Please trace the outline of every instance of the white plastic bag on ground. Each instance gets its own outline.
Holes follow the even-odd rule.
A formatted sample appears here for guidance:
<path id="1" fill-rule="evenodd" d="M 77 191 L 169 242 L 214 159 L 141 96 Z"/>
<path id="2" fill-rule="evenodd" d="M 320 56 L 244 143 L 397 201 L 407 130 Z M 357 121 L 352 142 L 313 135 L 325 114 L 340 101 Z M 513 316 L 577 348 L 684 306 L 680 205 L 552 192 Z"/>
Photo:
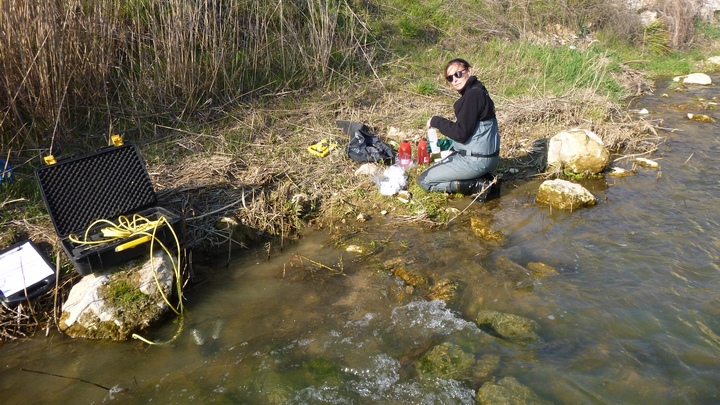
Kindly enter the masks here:
<path id="1" fill-rule="evenodd" d="M 373 177 L 378 185 L 382 195 L 391 196 L 397 194 L 398 192 L 406 187 L 406 182 L 407 176 L 403 168 L 397 165 L 393 165 L 384 170 L 382 177 Z"/>

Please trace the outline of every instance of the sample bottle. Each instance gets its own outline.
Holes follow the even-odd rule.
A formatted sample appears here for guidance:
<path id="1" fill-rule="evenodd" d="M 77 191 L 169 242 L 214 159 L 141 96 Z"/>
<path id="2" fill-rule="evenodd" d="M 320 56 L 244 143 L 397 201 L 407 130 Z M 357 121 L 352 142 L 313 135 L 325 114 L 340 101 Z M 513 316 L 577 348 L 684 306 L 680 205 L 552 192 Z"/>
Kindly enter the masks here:
<path id="1" fill-rule="evenodd" d="M 412 156 L 411 145 L 407 140 L 403 140 L 399 148 L 398 153 L 398 164 L 402 167 L 409 167 L 412 162 Z"/>
<path id="2" fill-rule="evenodd" d="M 440 152 L 440 148 L 437 144 L 438 138 L 436 130 L 437 129 L 431 128 L 427 131 L 428 135 L 428 139 L 431 149 L 431 153 L 434 154 L 439 154 Z"/>
<path id="3" fill-rule="evenodd" d="M 427 143 L 425 139 L 421 139 L 418 146 L 417 159 L 417 163 L 420 164 L 429 164 L 430 162 L 430 155 L 428 151 L 428 148 Z"/>

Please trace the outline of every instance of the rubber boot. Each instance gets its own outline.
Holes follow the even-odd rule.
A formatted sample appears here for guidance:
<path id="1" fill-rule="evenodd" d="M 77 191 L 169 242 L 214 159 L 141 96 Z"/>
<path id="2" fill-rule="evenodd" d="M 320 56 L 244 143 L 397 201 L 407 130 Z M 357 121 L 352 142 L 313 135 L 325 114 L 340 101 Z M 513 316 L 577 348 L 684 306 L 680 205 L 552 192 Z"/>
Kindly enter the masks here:
<path id="1" fill-rule="evenodd" d="M 474 195 L 483 192 L 483 195 L 479 198 L 486 201 L 500 197 L 501 184 L 500 186 L 501 179 L 497 179 L 495 183 L 488 187 L 489 184 L 493 182 L 494 177 L 488 174 L 478 179 L 453 181 L 450 185 L 450 189 L 448 191 L 452 193 L 458 193 L 466 195 Z"/>
<path id="2" fill-rule="evenodd" d="M 500 197 L 501 192 L 502 178 L 496 177 L 489 173 L 487 173 L 482 177 L 487 183 L 491 183 L 495 181 L 490 187 L 485 197 L 486 200 L 491 200 Z"/>
<path id="3" fill-rule="evenodd" d="M 480 193 L 486 183 L 485 179 L 480 179 L 464 180 L 456 180 L 451 183 L 449 188 L 451 193 L 458 193 L 466 195 L 470 195 Z"/>

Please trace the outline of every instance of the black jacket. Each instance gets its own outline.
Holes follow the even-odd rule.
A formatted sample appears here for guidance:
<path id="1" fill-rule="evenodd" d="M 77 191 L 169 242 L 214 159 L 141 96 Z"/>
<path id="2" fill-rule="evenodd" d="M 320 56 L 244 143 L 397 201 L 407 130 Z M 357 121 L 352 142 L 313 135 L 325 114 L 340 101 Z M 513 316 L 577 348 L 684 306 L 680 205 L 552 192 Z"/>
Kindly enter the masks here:
<path id="1" fill-rule="evenodd" d="M 490 97 L 488 92 L 484 85 L 478 80 L 476 76 L 471 76 L 464 87 L 460 91 L 461 97 L 454 104 L 454 109 L 456 117 L 456 123 L 439 116 L 432 116 L 430 123 L 431 127 L 437 128 L 444 135 L 456 141 L 463 143 L 467 141 L 471 136 L 479 121 L 485 121 L 496 117 L 494 103 Z"/>

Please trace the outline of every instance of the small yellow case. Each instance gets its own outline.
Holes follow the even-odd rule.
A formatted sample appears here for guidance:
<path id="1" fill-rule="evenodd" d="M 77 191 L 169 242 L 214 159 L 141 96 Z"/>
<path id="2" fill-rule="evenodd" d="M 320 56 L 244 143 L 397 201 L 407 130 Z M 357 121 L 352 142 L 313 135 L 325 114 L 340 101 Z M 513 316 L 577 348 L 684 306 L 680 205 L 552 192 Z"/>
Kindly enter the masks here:
<path id="1" fill-rule="evenodd" d="M 319 142 L 315 144 L 308 147 L 308 152 L 314 156 L 323 157 L 328 156 L 329 152 L 337 147 L 337 143 L 324 139 Z"/>

